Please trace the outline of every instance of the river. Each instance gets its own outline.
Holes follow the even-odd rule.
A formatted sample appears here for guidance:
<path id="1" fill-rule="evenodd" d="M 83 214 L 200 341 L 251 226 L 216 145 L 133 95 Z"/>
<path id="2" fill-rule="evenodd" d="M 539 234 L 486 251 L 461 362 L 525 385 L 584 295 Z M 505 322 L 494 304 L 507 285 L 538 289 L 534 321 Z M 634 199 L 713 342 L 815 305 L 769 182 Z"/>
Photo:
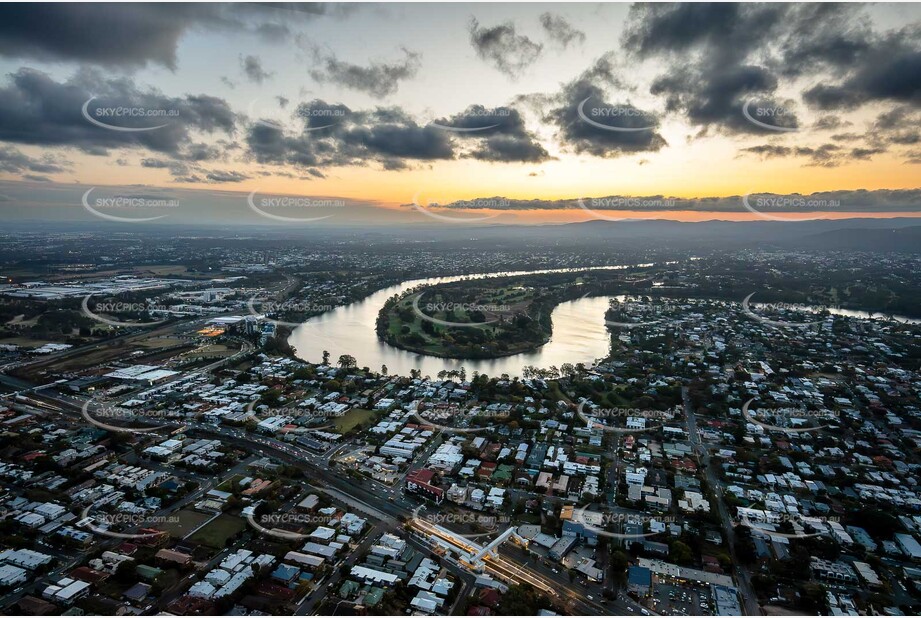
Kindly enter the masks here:
<path id="1" fill-rule="evenodd" d="M 549 342 L 534 351 L 495 359 L 461 360 L 422 355 L 397 348 L 379 340 L 375 328 L 377 316 L 387 299 L 420 285 L 448 283 L 465 279 L 479 279 L 521 275 L 606 270 L 620 270 L 636 267 L 647 267 L 653 264 L 628 265 L 501 272 L 411 280 L 380 290 L 361 300 L 310 319 L 296 328 L 288 339 L 300 358 L 312 362 L 321 362 L 323 350 L 329 351 L 332 363 L 342 354 L 350 354 L 356 358 L 360 367 L 366 366 L 377 372 L 385 364 L 390 374 L 409 375 L 411 369 L 420 369 L 423 375 L 435 376 L 442 370 L 455 370 L 464 367 L 469 377 L 475 371 L 497 377 L 505 373 L 512 377 L 520 376 L 523 367 L 527 365 L 542 367 L 559 366 L 564 363 L 585 363 L 589 365 L 608 354 L 610 347 L 610 336 L 604 323 L 604 315 L 609 305 L 608 297 L 591 297 L 561 303 L 552 311 L 552 334 Z"/>
<path id="2" fill-rule="evenodd" d="M 375 330 L 376 319 L 386 300 L 417 286 L 452 282 L 464 279 L 479 279 L 536 274 L 614 270 L 652 266 L 652 264 L 627 265 L 502 272 L 410 280 L 378 291 L 361 300 L 312 318 L 295 328 L 288 341 L 295 349 L 299 358 L 319 364 L 324 350 L 330 353 L 331 362 L 335 363 L 340 355 L 349 354 L 356 358 L 359 366 L 378 371 L 386 364 L 389 373 L 408 376 L 411 369 L 419 369 L 423 375 L 435 376 L 442 370 L 457 370 L 463 367 L 469 376 L 475 371 L 494 377 L 507 374 L 511 377 L 520 376 L 524 366 L 531 365 L 544 368 L 570 363 L 584 363 L 589 366 L 607 355 L 610 349 L 610 333 L 603 320 L 611 297 L 605 296 L 582 298 L 561 303 L 552 311 L 552 334 L 549 342 L 534 351 L 495 359 L 459 360 L 422 355 L 394 347 L 380 340 Z M 829 309 L 832 314 L 868 319 L 882 316 L 862 311 L 838 309 Z M 898 316 L 898 320 L 917 324 L 921 322 Z"/>

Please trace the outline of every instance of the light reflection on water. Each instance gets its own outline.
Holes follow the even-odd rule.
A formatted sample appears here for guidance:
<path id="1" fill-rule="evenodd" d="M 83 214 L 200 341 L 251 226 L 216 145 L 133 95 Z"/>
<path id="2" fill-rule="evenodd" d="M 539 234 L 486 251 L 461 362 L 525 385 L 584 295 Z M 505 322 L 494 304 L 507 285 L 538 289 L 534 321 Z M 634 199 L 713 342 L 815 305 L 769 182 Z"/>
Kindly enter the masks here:
<path id="1" fill-rule="evenodd" d="M 411 280 L 379 291 L 364 299 L 313 318 L 297 327 L 288 339 L 301 359 L 320 363 L 324 349 L 330 353 L 330 362 L 334 364 L 341 354 L 350 354 L 356 358 L 359 366 L 378 371 L 385 364 L 389 373 L 408 376 L 411 369 L 419 369 L 423 375 L 435 376 L 442 370 L 466 370 L 468 378 L 476 371 L 495 377 L 506 374 L 511 377 L 520 376 L 523 366 L 530 365 L 542 368 L 559 367 L 565 363 L 583 363 L 589 366 L 595 361 L 606 356 L 610 349 L 610 334 L 603 320 L 611 298 L 623 299 L 623 296 L 603 296 L 578 299 L 561 303 L 552 311 L 552 334 L 549 342 L 535 351 L 496 359 L 476 360 L 448 359 L 422 355 L 396 348 L 380 340 L 375 331 L 375 323 L 380 310 L 387 299 L 422 284 L 448 283 L 464 279 L 476 279 L 510 276 L 593 270 L 619 270 L 632 267 L 647 267 L 653 264 L 520 271 Z M 872 314 L 864 311 L 830 308 L 830 314 L 862 318 L 880 318 L 882 314 Z M 921 322 L 897 316 L 897 320 L 916 324 Z"/>
<path id="2" fill-rule="evenodd" d="M 390 374 L 409 375 L 411 369 L 420 369 L 423 375 L 435 376 L 442 370 L 456 370 L 464 367 L 469 378 L 475 370 L 495 377 L 507 372 L 511 377 L 520 376 L 522 368 L 527 365 L 542 367 L 559 366 L 565 363 L 584 363 L 588 365 L 608 354 L 611 339 L 604 323 L 604 315 L 609 303 L 607 297 L 584 298 L 562 303 L 552 311 L 552 335 L 550 341 L 536 351 L 496 359 L 476 360 L 447 359 L 421 355 L 396 348 L 380 340 L 375 331 L 375 324 L 379 311 L 388 298 L 421 284 L 447 283 L 463 279 L 594 270 L 615 270 L 628 268 L 624 266 L 508 272 L 485 275 L 433 278 L 408 281 L 379 291 L 362 300 L 310 319 L 292 331 L 289 341 L 303 360 L 320 362 L 324 350 L 329 351 L 331 364 L 335 362 L 341 354 L 350 354 L 356 358 L 360 367 L 366 366 L 377 372 L 385 364 Z"/>

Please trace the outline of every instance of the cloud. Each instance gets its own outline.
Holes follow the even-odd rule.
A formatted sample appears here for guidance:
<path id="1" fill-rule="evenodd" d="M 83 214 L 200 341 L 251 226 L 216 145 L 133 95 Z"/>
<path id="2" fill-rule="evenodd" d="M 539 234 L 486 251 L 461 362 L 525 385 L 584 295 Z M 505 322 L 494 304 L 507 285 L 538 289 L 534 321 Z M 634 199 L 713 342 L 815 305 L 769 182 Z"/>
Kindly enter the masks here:
<path id="1" fill-rule="evenodd" d="M 4 18 L 0 22 L 0 55 L 35 58 L 43 60 L 85 61 L 103 65 L 137 67 L 152 62 L 176 69 L 176 44 L 190 21 L 196 21 L 207 12 L 189 5 L 178 5 L 168 12 L 159 6 L 144 4 L 83 5 L 76 3 L 50 5 L 10 5 L 4 9 Z"/>
<path id="2" fill-rule="evenodd" d="M 400 107 L 378 107 L 371 110 L 353 110 L 341 104 L 331 104 L 320 99 L 299 104 L 295 116 L 303 125 L 292 131 L 278 124 L 258 122 L 248 127 L 245 138 L 248 156 L 259 164 L 292 165 L 306 169 L 307 174 L 322 179 L 324 167 L 378 165 L 385 170 L 404 169 L 417 162 L 470 158 L 492 162 L 542 162 L 551 156 L 527 128 L 518 110 L 509 107 L 487 108 L 481 105 L 472 105 L 456 114 L 423 125 Z"/>
<path id="3" fill-rule="evenodd" d="M 605 87 L 622 85 L 609 56 L 603 56 L 577 78 L 564 85 L 559 93 L 548 98 L 548 103 L 554 108 L 544 113 L 544 120 L 559 129 L 557 136 L 563 145 L 580 154 L 588 154 L 600 157 L 612 157 L 641 152 L 656 152 L 668 144 L 658 131 L 660 120 L 656 113 L 638 108 L 628 101 L 611 103 L 606 100 Z"/>
<path id="4" fill-rule="evenodd" d="M 386 97 L 397 92 L 400 82 L 415 77 L 421 65 L 421 54 L 402 48 L 404 56 L 402 60 L 387 63 L 383 62 L 372 62 L 367 66 L 361 66 L 340 60 L 331 54 L 326 54 L 316 51 L 318 66 L 309 71 L 310 76 L 319 83 L 333 83 L 354 90 L 361 91 L 376 97 Z"/>
<path id="5" fill-rule="evenodd" d="M 872 134 L 878 143 L 886 143 L 904 145 L 914 145 L 920 141 L 918 128 L 921 124 L 921 109 L 915 106 L 906 104 L 893 107 L 879 114 L 872 126 Z"/>
<path id="6" fill-rule="evenodd" d="M 684 112 L 692 123 L 707 127 L 713 125 L 729 133 L 758 131 L 754 123 L 739 121 L 739 108 L 753 96 L 769 102 L 783 79 L 814 82 L 801 95 L 806 104 L 824 110 L 852 109 L 874 101 L 921 102 L 921 41 L 916 24 L 886 33 L 875 32 L 863 6 L 856 4 L 785 4 L 656 4 L 634 5 L 623 45 L 639 59 L 659 58 L 670 67 L 653 82 L 652 92 L 666 97 L 668 110 Z"/>
<path id="7" fill-rule="evenodd" d="M 574 42 L 580 44 L 584 43 L 586 39 L 585 33 L 575 28 L 561 16 L 546 12 L 540 15 L 540 22 L 548 37 L 564 49 Z"/>
<path id="8" fill-rule="evenodd" d="M 354 111 L 341 104 L 329 104 L 321 99 L 299 104 L 297 116 L 304 122 L 300 132 L 289 132 L 279 125 L 256 123 L 249 127 L 245 139 L 250 156 L 259 163 L 274 164 L 287 164 L 308 168 L 363 165 L 373 162 L 379 163 L 384 169 L 402 169 L 411 161 L 429 161 L 455 158 L 455 150 L 448 132 L 429 126 L 421 126 L 405 111 L 397 107 L 381 107 L 368 111 Z"/>
<path id="9" fill-rule="evenodd" d="M 252 4 L 248 5 L 224 3 L 207 4 L 181 3 L 164 6 L 142 3 L 84 4 L 78 3 L 58 3 L 54 4 L 12 4 L 5 6 L 0 24 L 0 55 L 9 57 L 84 63 L 123 68 L 134 68 L 158 64 L 174 70 L 177 66 L 176 50 L 181 37 L 192 28 L 257 33 L 265 40 L 277 41 L 288 37 L 288 24 L 309 22 L 322 15 L 341 15 L 352 9 L 333 4 L 312 3 L 298 7 L 294 5 L 275 6 Z"/>
<path id="10" fill-rule="evenodd" d="M 769 109 L 782 107 L 771 96 L 778 87 L 778 79 L 768 67 L 748 60 L 780 27 L 785 9 L 774 5 L 695 4 L 651 4 L 635 5 L 631 8 L 630 20 L 623 37 L 624 48 L 638 60 L 657 58 L 665 61 L 668 68 L 653 80 L 650 93 L 664 98 L 667 112 L 684 114 L 692 124 L 704 127 L 714 126 L 729 133 L 764 133 L 771 131 L 747 119 L 742 112 L 744 105 L 754 102 Z M 783 114 L 784 128 L 796 127 L 795 114 Z"/>
<path id="11" fill-rule="evenodd" d="M 834 141 L 857 141 L 862 139 L 866 136 L 860 134 L 852 133 L 840 133 L 831 135 L 831 139 Z"/>
<path id="12" fill-rule="evenodd" d="M 473 158 L 484 161 L 503 162 L 543 162 L 551 157 L 541 144 L 531 138 L 512 135 L 500 135 L 487 137 L 481 145 L 469 155 Z"/>
<path id="13" fill-rule="evenodd" d="M 492 27 L 481 27 L 476 19 L 472 18 L 469 26 L 470 40 L 473 47 L 479 57 L 506 75 L 514 79 L 520 76 L 522 72 L 534 63 L 541 55 L 543 46 L 533 41 L 526 36 L 517 34 L 514 24 L 509 22 Z"/>
<path id="14" fill-rule="evenodd" d="M 433 126 L 444 127 L 453 132 L 454 137 L 461 142 L 475 142 L 474 148 L 463 155 L 480 160 L 498 162 L 540 162 L 549 159 L 550 155 L 537 139 L 535 135 L 527 130 L 523 118 L 517 109 L 509 107 L 487 108 L 483 105 L 475 104 L 448 118 L 439 118 L 433 122 Z"/>
<path id="15" fill-rule="evenodd" d="M 215 170 L 207 173 L 206 178 L 210 181 L 217 183 L 234 183 L 243 181 L 248 179 L 249 177 L 239 172 L 233 171 L 219 171 Z"/>
<path id="16" fill-rule="evenodd" d="M 139 89 L 130 78 L 107 79 L 95 71 L 81 70 L 68 81 L 58 82 L 44 72 L 23 68 L 10 75 L 9 83 L 0 88 L 0 141 L 47 146 L 73 147 L 92 154 L 105 154 L 111 148 L 143 148 L 162 153 L 182 157 L 186 148 L 195 149 L 193 138 L 194 133 L 232 133 L 238 118 L 223 99 L 207 95 L 188 95 L 181 97 L 170 97 L 156 91 Z M 100 122 L 119 127 L 147 127 L 165 125 L 160 128 L 133 132 L 111 130 L 95 125 L 84 116 L 82 110 L 91 97 L 96 97 L 87 107 L 87 114 Z M 143 110 L 161 115 L 152 117 L 110 114 L 118 109 Z"/>
<path id="17" fill-rule="evenodd" d="M 262 84 L 266 79 L 271 78 L 274 74 L 263 69 L 261 61 L 258 56 L 248 55 L 244 57 L 241 55 L 240 60 L 241 67 L 244 73 L 251 82 Z"/>
<path id="18" fill-rule="evenodd" d="M 921 47 L 916 29 L 907 29 L 881 36 L 868 37 L 864 42 L 865 47 L 856 52 L 851 62 L 839 65 L 838 75 L 844 73 L 844 78 L 836 83 L 821 82 L 804 92 L 804 100 L 822 110 L 852 109 L 867 103 L 878 101 L 909 102 L 913 104 L 921 104 Z"/>
<path id="19" fill-rule="evenodd" d="M 197 174 L 203 172 L 199 166 L 174 159 L 170 160 L 151 158 L 145 158 L 141 160 L 141 166 L 145 168 L 156 169 L 164 169 L 168 171 L 174 180 L 188 182 L 200 182 L 200 178 Z"/>
<path id="20" fill-rule="evenodd" d="M 490 199 L 497 209 L 522 211 L 537 210 L 574 210 L 588 207 L 595 211 L 612 210 L 693 211 L 714 212 L 746 212 L 741 196 L 683 198 L 659 195 L 637 196 L 612 195 L 601 197 L 570 198 L 555 200 L 527 200 L 494 196 Z M 781 196 L 841 204 L 836 210 L 848 212 L 914 212 L 921 209 L 921 189 L 885 190 L 849 190 L 818 192 L 809 194 L 795 193 Z M 476 202 L 475 198 L 438 206 L 444 208 L 463 209 Z M 790 201 L 789 211 L 796 211 L 799 199 Z M 759 197 L 777 196 L 781 194 L 759 193 Z"/>
<path id="21" fill-rule="evenodd" d="M 872 156 L 886 152 L 885 148 L 855 148 L 850 151 L 851 158 L 861 160 L 867 160 L 873 157 Z"/>
<path id="22" fill-rule="evenodd" d="M 794 157 L 809 157 L 809 166 L 834 167 L 846 162 L 846 156 L 840 145 L 828 143 L 817 147 L 799 146 L 792 147 L 768 144 L 755 146 L 742 149 L 742 153 L 751 153 L 759 156 L 764 159 Z M 851 158 L 862 158 L 855 155 L 856 149 L 851 151 Z"/>
<path id="23" fill-rule="evenodd" d="M 70 162 L 49 153 L 39 158 L 32 157 L 23 153 L 18 149 L 8 146 L 0 146 L 0 172 L 13 173 L 20 173 L 26 171 L 47 174 L 67 171 L 70 167 Z"/>
<path id="24" fill-rule="evenodd" d="M 812 126 L 813 129 L 818 130 L 834 130 L 847 127 L 853 124 L 844 120 L 838 116 L 832 115 L 827 115 L 818 118 Z"/>

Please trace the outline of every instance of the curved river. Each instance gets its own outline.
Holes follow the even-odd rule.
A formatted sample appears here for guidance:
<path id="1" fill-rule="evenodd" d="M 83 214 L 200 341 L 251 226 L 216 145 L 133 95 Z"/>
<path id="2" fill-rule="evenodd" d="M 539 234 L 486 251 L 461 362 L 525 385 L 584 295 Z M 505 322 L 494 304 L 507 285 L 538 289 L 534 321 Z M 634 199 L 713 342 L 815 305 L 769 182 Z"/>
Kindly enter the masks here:
<path id="1" fill-rule="evenodd" d="M 419 285 L 447 283 L 468 279 L 479 279 L 536 274 L 614 270 L 649 266 L 653 264 L 628 265 L 501 272 L 411 280 L 376 292 L 364 299 L 312 318 L 295 328 L 288 340 L 295 349 L 299 358 L 313 362 L 321 362 L 323 350 L 329 351 L 332 363 L 343 353 L 356 357 L 359 367 L 366 366 L 376 371 L 386 364 L 389 374 L 410 375 L 410 369 L 419 369 L 423 375 L 436 376 L 440 371 L 464 368 L 469 376 L 475 371 L 494 377 L 505 373 L 512 377 L 520 376 L 523 366 L 532 365 L 544 368 L 569 362 L 590 364 L 608 354 L 610 347 L 610 335 L 604 323 L 604 315 L 609 305 L 608 297 L 584 298 L 561 303 L 552 311 L 552 335 L 548 342 L 535 351 L 494 359 L 460 360 L 421 355 L 394 347 L 380 340 L 375 331 L 376 319 L 386 300 Z"/>
<path id="2" fill-rule="evenodd" d="M 467 279 L 481 279 L 536 274 L 614 270 L 652 266 L 653 264 L 628 265 L 499 272 L 412 280 L 380 290 L 361 300 L 312 318 L 295 328 L 288 340 L 301 359 L 317 363 L 321 361 L 323 350 L 328 351 L 333 364 L 341 354 L 349 354 L 356 358 L 359 367 L 368 367 L 376 372 L 385 364 L 390 374 L 409 376 L 412 369 L 419 369 L 423 375 L 435 376 L 442 370 L 456 370 L 464 367 L 469 377 L 475 370 L 493 377 L 507 374 L 511 377 L 520 376 L 523 366 L 530 365 L 545 368 L 570 363 L 584 363 L 589 366 L 610 352 L 611 335 L 603 319 L 611 298 L 624 297 L 602 296 L 576 299 L 559 304 L 552 312 L 552 334 L 549 342 L 534 351 L 495 359 L 459 360 L 422 355 L 394 347 L 380 340 L 375 331 L 376 319 L 386 300 L 419 285 L 446 283 Z M 866 319 L 885 317 L 864 311 L 829 308 L 829 314 Z M 918 324 L 921 320 L 895 316 L 897 321 Z"/>

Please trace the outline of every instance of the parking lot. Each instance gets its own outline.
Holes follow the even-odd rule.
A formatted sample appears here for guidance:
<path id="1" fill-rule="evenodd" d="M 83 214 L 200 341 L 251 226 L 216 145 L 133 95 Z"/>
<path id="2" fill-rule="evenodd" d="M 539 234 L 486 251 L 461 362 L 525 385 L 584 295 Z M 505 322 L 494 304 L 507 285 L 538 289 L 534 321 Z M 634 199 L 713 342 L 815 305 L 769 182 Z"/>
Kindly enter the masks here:
<path id="1" fill-rule="evenodd" d="M 658 583 L 655 587 L 653 595 L 653 609 L 658 613 L 664 615 L 683 615 L 687 616 L 704 615 L 714 615 L 714 605 L 708 588 L 700 587 L 681 586 L 667 583 Z"/>

